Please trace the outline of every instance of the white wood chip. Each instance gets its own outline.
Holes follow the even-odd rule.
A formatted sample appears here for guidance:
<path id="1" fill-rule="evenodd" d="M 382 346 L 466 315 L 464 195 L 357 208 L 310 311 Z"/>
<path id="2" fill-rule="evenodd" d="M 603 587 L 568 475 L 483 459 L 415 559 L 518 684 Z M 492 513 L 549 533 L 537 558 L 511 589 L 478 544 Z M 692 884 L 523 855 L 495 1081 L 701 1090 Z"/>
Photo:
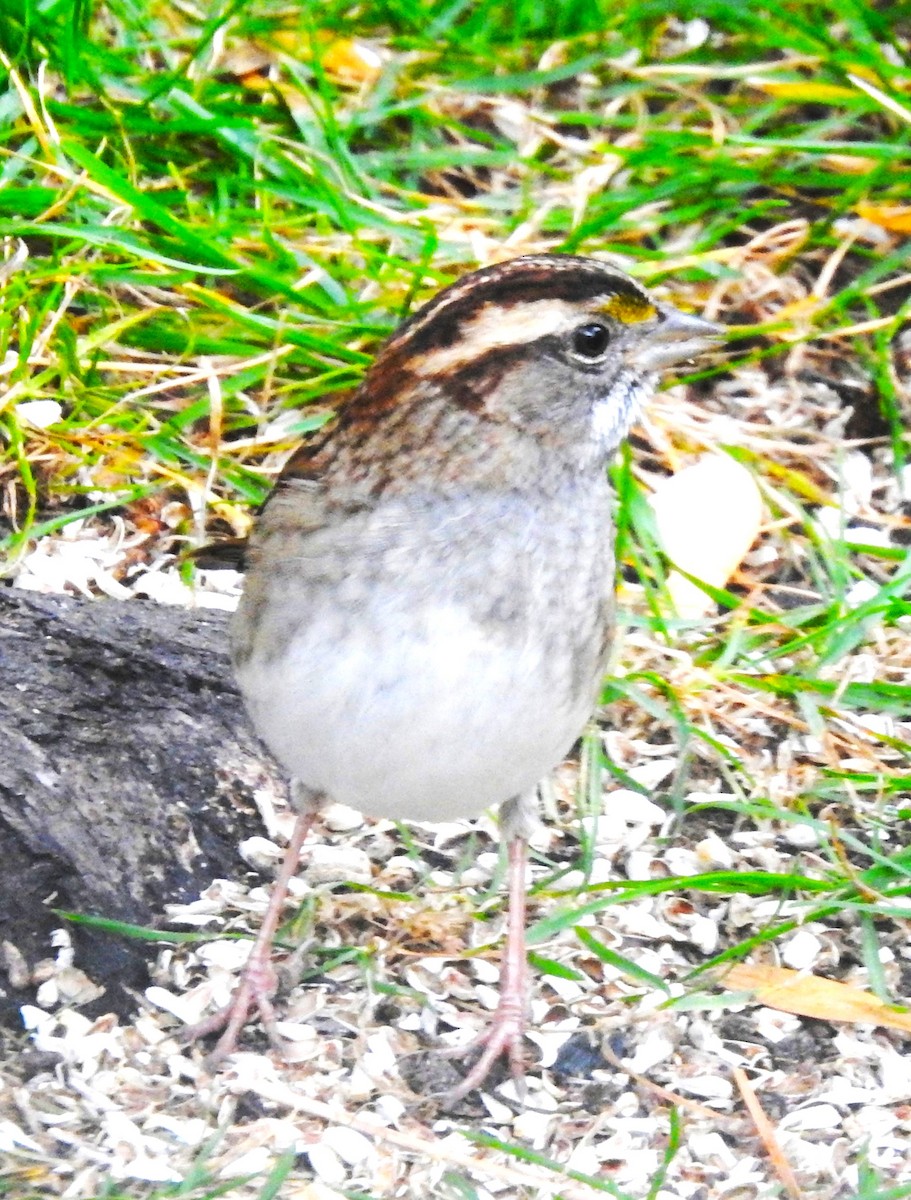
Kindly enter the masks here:
<path id="1" fill-rule="evenodd" d="M 246 863 L 258 870 L 264 872 L 271 872 L 280 861 L 283 855 L 283 850 L 271 840 L 261 836 L 253 836 L 240 842 L 238 848 L 240 855 Z"/>
<path id="2" fill-rule="evenodd" d="M 542 1112 L 532 1107 L 526 1107 L 515 1116 L 512 1127 L 514 1136 L 526 1142 L 539 1149 L 548 1143 L 555 1118 L 552 1113 Z"/>
<path id="3" fill-rule="evenodd" d="M 335 803 L 324 808 L 321 813 L 321 820 L 327 829 L 334 832 L 349 832 L 363 827 L 365 823 L 364 815 L 357 810 L 343 804 Z"/>
<path id="4" fill-rule="evenodd" d="M 16 415 L 25 422 L 35 428 L 45 429 L 61 420 L 63 412 L 62 406 L 56 401 L 50 400 L 32 400 L 18 403 L 15 407 Z"/>
<path id="5" fill-rule="evenodd" d="M 513 1117 L 513 1110 L 510 1106 L 500 1101 L 493 1095 L 485 1090 L 481 1092 L 481 1101 L 489 1116 L 497 1124 L 505 1126 L 511 1125 Z"/>
<path id="6" fill-rule="evenodd" d="M 128 1161 L 116 1158 L 110 1165 L 110 1174 L 113 1179 L 123 1180 L 132 1179 L 155 1183 L 180 1183 L 181 1176 L 165 1158 L 157 1158 L 142 1154 L 138 1154 Z"/>
<path id="7" fill-rule="evenodd" d="M 370 859 L 365 851 L 355 846 L 330 844 L 325 842 L 315 842 L 308 850 L 307 862 L 303 873 L 308 883 L 312 886 L 342 882 L 347 883 L 353 882 L 365 884 L 371 883 L 373 879 L 373 872 Z"/>
<path id="8" fill-rule="evenodd" d="M 322 1142 L 331 1148 L 341 1161 L 347 1164 L 352 1165 L 368 1162 L 375 1157 L 375 1150 L 373 1142 L 358 1131 L 335 1126 L 327 1129 L 323 1136 Z"/>
<path id="9" fill-rule="evenodd" d="M 730 870 L 734 866 L 735 856 L 731 848 L 715 833 L 711 833 L 696 844 L 696 854 L 705 871 L 716 869 Z"/>
<path id="10" fill-rule="evenodd" d="M 808 929 L 803 929 L 798 931 L 785 942 L 782 951 L 782 960 L 785 965 L 796 970 L 807 970 L 813 966 L 822 951 L 823 945 L 819 937 Z"/>
<path id="11" fill-rule="evenodd" d="M 778 1125 L 781 1130 L 804 1131 L 831 1129 L 836 1128 L 841 1125 L 841 1114 L 838 1109 L 831 1105 L 825 1104 L 819 1104 L 797 1109 L 784 1114 L 779 1120 Z"/>
<path id="12" fill-rule="evenodd" d="M 734 1168 L 738 1160 L 738 1154 L 719 1132 L 695 1133 L 690 1140 L 690 1145 L 693 1156 L 699 1162 L 716 1164 L 728 1169 Z"/>
<path id="13" fill-rule="evenodd" d="M 696 915 L 691 921 L 688 928 L 689 939 L 707 957 L 715 953 L 719 945 L 719 927 L 717 921 L 709 917 Z"/>
<path id="14" fill-rule="evenodd" d="M 479 983 L 489 985 L 494 988 L 498 988 L 500 976 L 499 964 L 486 958 L 475 957 L 469 960 L 472 972 Z"/>
<path id="15" fill-rule="evenodd" d="M 670 847 L 664 855 L 664 860 L 671 873 L 678 875 L 694 875 L 702 873 L 705 869 L 705 865 L 700 859 L 699 854 L 693 849 L 682 847 Z"/>
<path id="16" fill-rule="evenodd" d="M 728 1079 L 718 1076 L 705 1075 L 679 1079 L 677 1085 L 678 1089 L 682 1092 L 709 1100 L 730 1100 L 734 1092 L 733 1083 Z"/>
<path id="17" fill-rule="evenodd" d="M 641 823 L 653 827 L 661 827 L 668 815 L 667 810 L 649 799 L 641 793 L 628 789 L 620 789 L 606 793 L 604 799 L 605 814 L 614 816 L 625 824 L 630 825 Z"/>
<path id="18" fill-rule="evenodd" d="M 677 1039 L 660 1030 L 648 1031 L 639 1043 L 632 1057 L 624 1060 L 624 1064 L 632 1072 L 639 1074 L 646 1074 L 659 1064 L 671 1058 L 677 1047 Z"/>
<path id="19" fill-rule="evenodd" d="M 643 762 L 628 769 L 627 773 L 631 779 L 650 790 L 654 790 L 662 783 L 673 774 L 677 767 L 678 763 L 676 758 L 666 758 Z"/>
<path id="20" fill-rule="evenodd" d="M 819 833 L 808 824 L 789 824 L 782 832 L 782 838 L 789 845 L 799 849 L 813 848 L 819 844 Z"/>
<path id="21" fill-rule="evenodd" d="M 18 1125 L 7 1119 L 1 1119 L 0 1124 L 0 1150 L 12 1153 L 19 1147 L 40 1153 L 42 1149 L 41 1145 L 22 1130 Z"/>
<path id="22" fill-rule="evenodd" d="M 648 880 L 656 876 L 660 865 L 654 856 L 653 850 L 635 850 L 628 854 L 625 861 L 625 874 L 631 881 L 643 881 Z"/>

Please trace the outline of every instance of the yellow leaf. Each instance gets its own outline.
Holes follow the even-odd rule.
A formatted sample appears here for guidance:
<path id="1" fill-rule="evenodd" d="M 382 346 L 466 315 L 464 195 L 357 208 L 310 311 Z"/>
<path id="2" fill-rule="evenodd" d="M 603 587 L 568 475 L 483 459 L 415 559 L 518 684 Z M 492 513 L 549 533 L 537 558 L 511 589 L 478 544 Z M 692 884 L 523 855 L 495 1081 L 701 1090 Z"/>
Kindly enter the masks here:
<path id="1" fill-rule="evenodd" d="M 279 62 L 282 54 L 300 61 L 308 61 L 316 52 L 324 69 L 342 82 L 358 84 L 374 82 L 381 73 L 383 60 L 379 52 L 370 45 L 347 38 L 339 38 L 328 32 L 317 31 L 315 48 L 308 33 L 301 26 L 275 29 L 269 41 L 246 41 L 234 46 L 221 56 L 222 69 L 242 79 L 246 87 L 261 90 L 273 87 L 273 82 L 269 77 L 269 69 Z"/>
<path id="2" fill-rule="evenodd" d="M 829 103 L 855 98 L 857 94 L 855 89 L 842 86 L 810 81 L 792 81 L 752 78 L 749 83 L 770 95 L 785 99 L 790 99 L 801 102 Z"/>
<path id="3" fill-rule="evenodd" d="M 327 43 L 322 55 L 322 64 L 325 70 L 345 81 L 356 83 L 372 83 L 379 77 L 382 69 L 382 59 L 377 51 L 368 45 L 345 38 L 339 38 Z"/>
<path id="4" fill-rule="evenodd" d="M 756 1001 L 777 1010 L 823 1020 L 876 1025 L 911 1032 L 911 1012 L 887 1005 L 872 993 L 845 983 L 794 970 L 759 964 L 736 964 L 724 977 L 724 984 L 733 989 L 754 992 Z"/>
<path id="5" fill-rule="evenodd" d="M 763 466 L 763 474 L 780 482 L 788 490 L 792 491 L 812 504 L 823 505 L 832 505 L 831 495 L 816 484 L 806 475 L 802 472 L 785 466 L 764 455 L 757 456 L 755 461 Z"/>
<path id="6" fill-rule="evenodd" d="M 820 300 L 818 296 L 811 294 L 795 300 L 778 308 L 775 313 L 776 322 L 794 321 L 814 314 L 820 308 Z"/>
<path id="7" fill-rule="evenodd" d="M 881 205 L 862 202 L 855 206 L 855 212 L 863 218 L 881 227 L 893 232 L 904 233 L 911 233 L 911 205 Z"/>

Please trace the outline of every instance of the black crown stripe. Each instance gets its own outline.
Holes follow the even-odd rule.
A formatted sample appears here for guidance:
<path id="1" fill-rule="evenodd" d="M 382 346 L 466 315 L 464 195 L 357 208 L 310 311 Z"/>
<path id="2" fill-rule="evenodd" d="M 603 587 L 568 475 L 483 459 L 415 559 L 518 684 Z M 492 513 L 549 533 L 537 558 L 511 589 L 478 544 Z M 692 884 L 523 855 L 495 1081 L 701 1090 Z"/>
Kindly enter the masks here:
<path id="1" fill-rule="evenodd" d="M 644 289 L 619 271 L 585 257 L 557 255 L 517 258 L 473 273 L 447 287 L 410 317 L 393 336 L 389 343 L 390 347 L 407 343 L 409 354 L 418 354 L 453 345 L 458 341 L 463 323 L 490 303 L 507 310 L 515 305 L 548 299 L 577 303 L 603 296 L 626 295 L 648 301 L 648 296 Z"/>

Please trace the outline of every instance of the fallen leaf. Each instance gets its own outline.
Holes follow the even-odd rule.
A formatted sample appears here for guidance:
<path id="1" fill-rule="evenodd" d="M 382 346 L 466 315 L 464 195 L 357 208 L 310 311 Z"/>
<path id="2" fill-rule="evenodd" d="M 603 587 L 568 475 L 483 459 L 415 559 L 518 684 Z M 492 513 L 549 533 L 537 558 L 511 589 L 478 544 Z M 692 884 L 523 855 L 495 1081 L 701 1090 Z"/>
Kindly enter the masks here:
<path id="1" fill-rule="evenodd" d="M 860 216 L 878 226 L 891 232 L 906 233 L 911 233 L 911 205 L 891 205 L 860 203 L 855 206 L 855 212 Z"/>
<path id="2" fill-rule="evenodd" d="M 734 990 L 751 991 L 758 1002 L 780 1011 L 823 1020 L 876 1025 L 911 1032 L 911 1011 L 887 1004 L 872 993 L 848 984 L 800 971 L 761 964 L 736 964 L 724 977 L 724 984 Z"/>
<path id="3" fill-rule="evenodd" d="M 247 88 L 262 90 L 272 87 L 276 81 L 269 76 L 270 69 L 279 63 L 283 54 L 297 61 L 311 61 L 316 54 L 324 70 L 339 81 L 351 84 L 367 84 L 375 82 L 383 68 L 383 56 L 373 45 L 334 35 L 326 31 L 318 31 L 313 39 L 304 28 L 296 27 L 274 30 L 270 42 L 260 42 L 254 39 L 238 43 L 222 54 L 219 64 L 223 72 L 241 78 Z"/>
<path id="4" fill-rule="evenodd" d="M 323 53 L 322 64 L 327 71 L 345 81 L 357 83 L 372 83 L 378 78 L 382 70 L 383 61 L 376 49 L 364 43 L 344 38 L 340 38 L 329 42 Z"/>
<path id="5" fill-rule="evenodd" d="M 713 599 L 679 572 L 683 571 L 717 588 L 724 587 L 758 535 L 764 506 L 758 488 L 749 470 L 727 455 L 709 454 L 660 484 L 650 498 L 663 548 L 678 570 L 672 571 L 666 584 L 677 613 L 682 617 L 695 618 L 705 615 L 714 605 Z"/>

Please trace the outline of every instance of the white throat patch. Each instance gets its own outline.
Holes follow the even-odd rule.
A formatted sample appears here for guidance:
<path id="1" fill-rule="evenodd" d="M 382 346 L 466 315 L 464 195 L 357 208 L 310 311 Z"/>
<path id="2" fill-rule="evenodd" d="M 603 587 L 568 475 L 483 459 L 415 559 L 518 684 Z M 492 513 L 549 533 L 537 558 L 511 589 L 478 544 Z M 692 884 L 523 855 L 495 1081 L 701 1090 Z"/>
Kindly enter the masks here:
<path id="1" fill-rule="evenodd" d="M 650 376 L 644 379 L 622 371 L 613 385 L 610 396 L 595 403 L 591 412 L 591 435 L 596 444 L 606 453 L 612 452 L 624 438 L 637 418 L 644 402 L 652 394 L 654 381 Z"/>

